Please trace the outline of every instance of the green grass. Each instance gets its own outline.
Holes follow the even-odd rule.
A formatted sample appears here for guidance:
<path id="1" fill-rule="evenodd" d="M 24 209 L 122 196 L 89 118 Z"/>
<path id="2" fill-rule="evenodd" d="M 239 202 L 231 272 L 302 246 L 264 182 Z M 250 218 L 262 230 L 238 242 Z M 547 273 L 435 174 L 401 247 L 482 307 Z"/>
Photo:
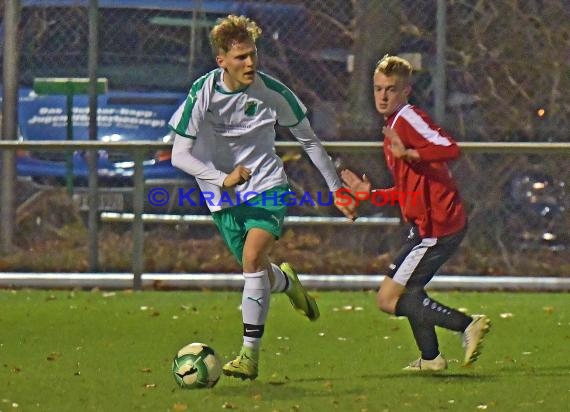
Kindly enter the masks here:
<path id="1" fill-rule="evenodd" d="M 241 344 L 240 294 L 235 292 L 103 292 L 3 290 L 0 294 L 0 411 L 215 411 L 234 409 L 241 411 L 407 411 L 430 410 L 461 411 L 565 411 L 570 398 L 570 307 L 567 294 L 489 293 L 431 293 L 434 297 L 453 306 L 466 308 L 471 313 L 487 313 L 493 322 L 481 359 L 469 369 L 458 365 L 462 355 L 460 336 L 443 330 L 439 331 L 441 349 L 450 362 L 450 370 L 438 375 L 418 375 L 402 372 L 401 368 L 418 355 L 406 320 L 391 318 L 375 309 L 373 292 L 318 292 L 322 317 L 317 323 L 310 323 L 293 311 L 285 295 L 274 295 L 263 345 L 259 379 L 252 382 L 223 377 L 215 388 L 208 390 L 182 390 L 177 387 L 170 371 L 172 357 L 179 348 L 193 340 L 212 344 L 225 362 L 233 357 Z"/>

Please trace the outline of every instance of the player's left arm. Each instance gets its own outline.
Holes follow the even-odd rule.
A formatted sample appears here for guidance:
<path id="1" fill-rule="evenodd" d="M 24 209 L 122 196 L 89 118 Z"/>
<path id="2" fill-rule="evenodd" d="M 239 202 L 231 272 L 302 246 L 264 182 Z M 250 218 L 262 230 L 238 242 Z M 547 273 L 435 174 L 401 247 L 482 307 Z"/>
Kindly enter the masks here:
<path id="1" fill-rule="evenodd" d="M 437 140 L 433 141 L 427 139 L 423 136 L 417 136 L 419 140 L 418 145 L 415 149 L 419 155 L 419 159 L 423 161 L 434 162 L 442 162 L 454 160 L 460 157 L 460 149 L 456 142 L 451 137 L 444 134 L 440 134 Z"/>
<path id="2" fill-rule="evenodd" d="M 355 203 L 349 202 L 337 202 L 336 198 L 338 190 L 344 190 L 342 184 L 335 167 L 331 159 L 313 130 L 306 116 L 296 125 L 289 128 L 293 135 L 301 144 L 304 150 L 310 158 L 313 163 L 320 172 L 325 180 L 329 189 L 334 194 L 336 207 L 347 217 L 351 219 L 356 219 Z"/>

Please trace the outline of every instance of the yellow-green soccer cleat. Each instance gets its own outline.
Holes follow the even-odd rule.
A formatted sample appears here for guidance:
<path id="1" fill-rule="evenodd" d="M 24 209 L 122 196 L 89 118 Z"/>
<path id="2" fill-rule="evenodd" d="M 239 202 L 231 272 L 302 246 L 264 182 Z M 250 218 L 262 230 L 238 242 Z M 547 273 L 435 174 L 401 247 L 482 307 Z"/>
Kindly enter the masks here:
<path id="1" fill-rule="evenodd" d="M 465 353 L 463 366 L 468 366 L 475 362 L 480 354 L 480 353 L 485 335 L 489 332 L 491 324 L 490 319 L 485 315 L 472 315 L 473 320 L 464 331 L 463 336 L 463 346 Z"/>
<path id="2" fill-rule="evenodd" d="M 308 294 L 299 280 L 296 272 L 289 263 L 284 262 L 280 266 L 281 270 L 285 273 L 289 281 L 289 289 L 285 292 L 289 298 L 291 303 L 296 310 L 304 315 L 311 321 L 315 321 L 319 318 L 320 314 L 317 304 L 314 298 Z"/>
<path id="3" fill-rule="evenodd" d="M 258 367 L 259 351 L 253 349 L 242 347 L 242 348 L 238 356 L 233 360 L 225 364 L 222 368 L 224 375 L 240 378 L 244 380 L 248 379 L 253 380 L 257 378 L 258 374 Z"/>
<path id="4" fill-rule="evenodd" d="M 417 372 L 437 372 L 442 371 L 447 369 L 447 362 L 440 353 L 435 359 L 431 360 L 425 360 L 420 358 L 412 362 L 406 367 L 402 370 L 408 371 Z"/>

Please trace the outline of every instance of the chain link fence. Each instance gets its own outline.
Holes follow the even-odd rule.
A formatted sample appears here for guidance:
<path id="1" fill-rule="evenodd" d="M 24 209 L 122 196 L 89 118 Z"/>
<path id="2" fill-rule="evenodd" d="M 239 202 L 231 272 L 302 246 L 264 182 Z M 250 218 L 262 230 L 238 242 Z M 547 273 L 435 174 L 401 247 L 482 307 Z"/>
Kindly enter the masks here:
<path id="1" fill-rule="evenodd" d="M 568 154 L 552 155 L 489 154 L 466 151 L 460 160 L 451 165 L 467 208 L 470 225 L 468 234 L 459 251 L 443 269 L 447 273 L 491 275 L 570 276 L 568 201 L 566 182 L 570 180 L 570 170 L 560 168 L 561 163 L 567 162 Z M 273 252 L 275 260 L 289 260 L 305 273 L 381 274 L 407 235 L 407 227 L 389 224 L 369 225 L 308 225 L 287 225 L 283 237 Z M 7 270 L 62 272 L 88 270 L 87 230 L 84 215 L 63 187 L 43 190 L 21 204 L 16 217 L 17 230 L 15 242 L 19 249 L 17 253 L 0 258 L 0 266 Z M 150 272 L 232 272 L 239 269 L 212 225 L 172 220 L 166 222 L 146 224 L 144 270 Z M 340 217 L 340 213 L 332 206 L 324 182 L 304 155 L 294 155 L 300 151 L 280 149 L 279 153 L 285 160 L 293 191 L 300 196 L 292 204 L 289 216 Z M 115 272 L 130 271 L 132 263 L 133 235 L 131 222 L 107 223 L 103 221 L 99 235 L 101 271 Z M 368 175 L 375 187 L 385 187 L 391 183 L 379 148 L 362 153 L 331 151 L 336 164 Z M 364 201 L 359 209 L 361 217 L 388 218 L 400 217 L 397 206 L 388 204 L 381 206 Z M 169 190 L 172 201 L 153 211 L 165 214 L 176 201 L 175 194 L 178 189 L 189 190 L 183 182 Z M 184 212 L 190 216 L 200 212 L 197 205 L 184 200 Z"/>
<path id="2" fill-rule="evenodd" d="M 297 92 L 310 109 L 310 118 L 319 135 L 326 140 L 378 140 L 381 119 L 374 113 L 371 82 L 374 63 L 386 53 L 407 55 L 416 67 L 412 101 L 436 116 L 438 103 L 443 106 L 441 122 L 460 141 L 516 141 L 569 142 L 570 109 L 570 65 L 570 4 L 563 0 L 494 1 L 490 0 L 420 0 L 228 1 L 156 1 L 146 0 L 122 2 L 99 0 L 99 45 L 98 76 L 109 78 L 110 90 L 186 92 L 193 80 L 215 66 L 207 36 L 216 19 L 231 13 L 248 15 L 258 22 L 265 32 L 259 43 L 261 69 L 278 77 Z M 453 270 L 470 273 L 545 274 L 570 275 L 568 207 L 568 156 L 468 154 L 453 167 L 470 210 L 471 228 L 461 254 L 450 263 Z M 73 0 L 55 1 L 21 0 L 19 79 L 22 86 L 30 86 L 37 77 L 87 77 L 88 56 L 88 1 Z M 339 247 L 338 228 L 327 228 L 320 234 L 329 241 L 313 243 L 313 229 L 293 229 L 304 241 L 305 250 L 322 245 L 322 254 L 347 273 L 373 273 L 383 269 L 374 254 L 380 250 L 390 252 L 400 243 L 393 238 L 399 229 L 351 229 L 344 238 L 352 237 L 348 249 L 352 258 L 343 262 L 325 250 Z M 61 242 L 71 215 L 28 220 L 28 215 L 19 214 L 18 222 L 29 225 L 30 233 L 45 234 L 43 246 Z M 368 172 L 379 186 L 388 184 L 379 152 L 368 155 L 334 154 L 338 163 Z M 121 234 L 112 234 L 114 241 L 101 242 L 104 270 L 124 270 L 120 258 L 128 258 L 127 243 Z M 168 255 L 176 263 L 146 262 L 147 270 L 205 270 L 194 256 L 191 261 Z M 303 157 L 292 157 L 290 170 L 291 178 L 307 182 L 314 172 Z M 309 263 L 310 259 L 299 251 L 297 264 L 309 271 L 323 271 L 325 262 Z M 32 238 L 20 230 L 17 241 L 22 248 L 30 248 Z M 366 210 L 368 214 L 398 215 L 396 210 Z M 58 268 L 70 271 L 74 260 L 69 257 Z M 312 215 L 331 211 L 298 211 Z M 0 17 L 4 18 L 4 3 L 0 3 Z M 289 138 L 282 130 L 280 138 Z"/>
<path id="3" fill-rule="evenodd" d="M 261 68 L 281 78 L 303 98 L 312 111 L 312 118 L 324 138 L 377 138 L 378 120 L 373 111 L 370 82 L 373 65 L 385 52 L 410 55 L 417 68 L 412 101 L 433 112 L 438 51 L 445 55 L 445 125 L 461 140 L 506 141 L 568 141 L 570 98 L 564 91 L 570 87 L 568 52 L 570 45 L 570 5 L 564 0 L 530 0 L 522 2 L 482 0 L 478 1 L 389 0 L 379 1 L 357 0 L 293 1 L 146 1 L 117 2 L 100 0 L 99 74 L 110 79 L 111 88 L 138 89 L 187 90 L 193 80 L 215 66 L 206 36 L 218 17 L 233 13 L 245 14 L 257 20 L 265 32 L 260 44 Z M 59 76 L 87 76 L 88 24 L 86 1 L 29 1 L 22 1 L 20 33 L 21 45 L 20 75 L 22 83 L 31 83 L 34 77 Z M 437 30 L 443 30 L 444 43 L 438 43 Z"/>

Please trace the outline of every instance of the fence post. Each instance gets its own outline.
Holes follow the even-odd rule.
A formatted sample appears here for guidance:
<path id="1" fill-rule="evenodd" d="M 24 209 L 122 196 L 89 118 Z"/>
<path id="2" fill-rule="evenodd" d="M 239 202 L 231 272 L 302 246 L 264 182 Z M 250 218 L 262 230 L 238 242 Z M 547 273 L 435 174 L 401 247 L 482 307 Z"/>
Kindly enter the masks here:
<path id="1" fill-rule="evenodd" d="M 98 0 L 90 0 L 88 12 L 89 28 L 89 34 L 88 49 L 89 53 L 88 62 L 89 94 L 89 141 L 97 141 L 98 135 L 97 110 L 98 106 L 97 80 L 98 42 Z M 89 271 L 94 272 L 99 270 L 98 229 L 99 206 L 98 197 L 98 150 L 87 150 L 87 159 L 89 171 L 88 188 L 88 202 L 89 206 L 88 217 L 88 228 L 89 238 L 88 242 L 89 258 Z"/>
<path id="2" fill-rule="evenodd" d="M 144 169 L 143 171 L 144 149 L 143 145 L 135 148 L 134 156 L 135 160 L 133 199 L 133 212 L 134 216 L 132 229 L 133 237 L 133 259 L 132 263 L 133 279 L 133 290 L 140 290 L 142 285 L 142 274 L 144 267 L 144 230 L 142 217 L 144 206 Z"/>
<path id="3" fill-rule="evenodd" d="M 446 20 L 447 16 L 446 9 L 446 0 L 437 0 L 436 29 L 436 63 L 434 77 L 434 116 L 436 121 L 441 125 L 445 125 L 446 90 L 446 33 L 447 29 Z"/>
<path id="4" fill-rule="evenodd" d="M 18 39 L 18 27 L 20 19 L 20 4 L 18 0 L 6 0 L 4 14 L 4 43 L 3 66 L 3 86 L 2 125 L 1 138 L 7 140 L 17 140 L 18 98 L 18 62 L 19 58 Z M 0 244 L 1 248 L 0 253 L 5 254 L 12 252 L 15 215 L 15 180 L 16 170 L 14 150 L 2 151 L 1 165 L 2 169 L 2 175 L 0 215 L 0 227 L 1 235 Z"/>

